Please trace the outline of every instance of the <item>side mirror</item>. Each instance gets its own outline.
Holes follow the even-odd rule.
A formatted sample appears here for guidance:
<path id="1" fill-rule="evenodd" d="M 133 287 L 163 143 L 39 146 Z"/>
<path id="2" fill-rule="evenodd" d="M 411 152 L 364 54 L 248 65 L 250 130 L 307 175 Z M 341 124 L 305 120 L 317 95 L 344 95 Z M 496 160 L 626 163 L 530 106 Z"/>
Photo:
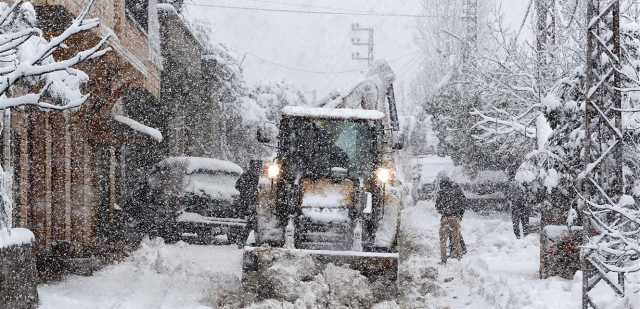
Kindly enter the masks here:
<path id="1" fill-rule="evenodd" d="M 257 134 L 256 136 L 257 140 L 261 143 L 270 143 L 276 140 L 277 138 L 278 133 L 278 129 L 273 124 L 267 123 L 259 126 L 257 130 Z"/>
<path id="2" fill-rule="evenodd" d="M 396 131 L 392 133 L 392 149 L 395 150 L 400 150 L 404 149 L 406 137 L 406 135 L 402 132 L 401 132 Z"/>

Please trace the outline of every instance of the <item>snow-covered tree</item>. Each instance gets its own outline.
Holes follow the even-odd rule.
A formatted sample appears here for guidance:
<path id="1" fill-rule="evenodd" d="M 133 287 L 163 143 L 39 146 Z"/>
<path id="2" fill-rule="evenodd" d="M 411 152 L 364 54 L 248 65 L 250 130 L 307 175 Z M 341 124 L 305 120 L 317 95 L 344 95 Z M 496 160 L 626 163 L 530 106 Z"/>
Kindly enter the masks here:
<path id="1" fill-rule="evenodd" d="M 513 171 L 517 168 L 520 154 L 528 151 L 531 145 L 526 136 L 532 134 L 533 127 L 527 128 L 526 124 L 516 130 L 504 127 L 489 120 L 521 109 L 524 115 L 514 114 L 513 117 L 519 117 L 526 121 L 531 121 L 532 117 L 525 109 L 538 102 L 539 92 L 537 88 L 534 70 L 534 55 L 526 45 L 519 44 L 517 32 L 504 29 L 501 15 L 485 7 L 481 12 L 483 22 L 479 32 L 480 39 L 476 48 L 472 48 L 465 62 L 461 62 L 460 56 L 449 57 L 449 66 L 437 84 L 426 106 L 426 111 L 433 116 L 433 125 L 440 142 L 439 151 L 451 156 L 458 164 L 463 164 L 470 170 L 488 169 L 505 169 Z M 467 43 L 463 37 L 457 37 L 459 50 Z M 479 117 L 468 117 L 470 113 Z M 521 134 L 504 134 L 513 132 Z M 487 119 L 480 119 L 481 115 Z M 482 110 L 481 114 L 475 113 Z"/>
<path id="2" fill-rule="evenodd" d="M 216 67 L 212 77 L 216 85 L 211 90 L 220 110 L 219 129 L 224 135 L 220 137 L 225 140 L 223 147 L 224 159 L 230 160 L 247 167 L 249 159 L 259 159 L 269 155 L 274 149 L 257 141 L 256 134 L 258 127 L 267 123 L 278 124 L 282 107 L 289 105 L 303 105 L 307 103 L 303 93 L 286 81 L 274 82 L 250 87 L 245 83 L 239 55 L 224 45 L 216 42 L 210 36 L 210 27 L 208 21 L 195 19 L 196 20 L 188 20 L 189 26 L 205 47 L 207 55 L 216 59 Z"/>
<path id="3" fill-rule="evenodd" d="M 637 94 L 640 82 L 640 27 L 634 19 L 623 15 L 620 24 L 621 45 L 623 56 L 617 69 L 623 77 L 621 85 L 623 112 L 622 121 L 623 133 L 622 162 L 613 162 L 614 156 L 595 157 L 613 148 L 614 142 L 598 132 L 586 137 L 584 116 L 586 105 L 586 82 L 584 57 L 579 57 L 580 46 L 578 37 L 557 43 L 556 49 L 566 49 L 576 55 L 563 60 L 565 67 L 558 65 L 556 74 L 559 78 L 549 87 L 540 86 L 540 101 L 521 106 L 515 100 L 491 114 L 490 109 L 472 113 L 480 118 L 477 126 L 484 136 L 508 136 L 519 135 L 536 141 L 537 147 L 526 155 L 516 174 L 516 180 L 526 184 L 532 197 L 543 197 L 544 204 L 552 208 L 562 208 L 570 214 L 575 213 L 567 207 L 580 207 L 590 215 L 595 229 L 600 233 L 588 247 L 600 255 L 609 270 L 635 271 L 640 269 L 640 264 L 634 261 L 640 253 L 638 229 L 640 225 L 640 210 L 636 201 L 640 196 L 640 166 L 638 158 L 638 110 L 640 99 Z M 611 174 L 615 163 L 622 164 L 624 182 L 622 192 L 613 193 L 618 179 Z M 588 160 L 600 164 L 585 164 L 585 142 L 587 138 L 600 150 Z M 594 189 L 594 197 L 582 196 L 584 181 Z M 577 22 L 569 27 L 576 32 L 585 26 Z M 595 175 L 590 175 L 596 165 L 601 166 Z M 608 130 L 606 121 L 601 121 L 602 130 Z M 538 79 L 539 86 L 548 81 Z M 605 116 L 610 118 L 610 111 L 604 111 Z M 621 218 L 611 222 L 610 218 Z M 598 59 L 606 62 L 608 58 Z M 528 129 L 530 123 L 533 129 Z"/>
<path id="4" fill-rule="evenodd" d="M 69 47 L 64 43 L 73 35 L 99 27 L 99 20 L 86 18 L 95 0 L 88 0 L 84 8 L 70 26 L 58 36 L 47 39 L 37 25 L 36 11 L 31 3 L 18 0 L 11 5 L 0 2 L 0 109 L 4 110 L 18 107 L 31 106 L 46 110 L 63 110 L 79 108 L 89 97 L 81 92 L 81 85 L 88 81 L 88 76 L 83 72 L 72 67 L 78 64 L 104 55 L 110 49 L 105 47 L 108 37 L 103 38 L 98 44 L 91 48 L 77 53 L 73 56 L 65 60 L 56 59 L 53 55 L 57 50 Z M 7 233 L 11 226 L 11 202 L 6 191 L 6 177 L 0 166 L 0 194 L 2 205 L 0 209 L 0 236 Z"/>

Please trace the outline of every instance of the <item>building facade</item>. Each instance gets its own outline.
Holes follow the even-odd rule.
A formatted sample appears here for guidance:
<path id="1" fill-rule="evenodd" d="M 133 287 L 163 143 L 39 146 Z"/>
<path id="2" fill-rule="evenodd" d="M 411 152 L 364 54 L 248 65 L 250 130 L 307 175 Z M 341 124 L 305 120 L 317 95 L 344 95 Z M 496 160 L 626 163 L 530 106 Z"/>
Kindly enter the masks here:
<path id="1" fill-rule="evenodd" d="M 108 44 L 113 50 L 100 58 L 83 63 L 77 67 L 87 73 L 90 79 L 85 90 L 91 97 L 78 111 L 53 112 L 29 108 L 4 112 L 4 128 L 2 141 L 2 164 L 12 177 L 13 221 L 15 226 L 29 228 L 35 233 L 38 252 L 46 252 L 58 243 L 69 243 L 74 257 L 99 253 L 114 241 L 114 227 L 120 224 L 119 213 L 127 202 L 127 183 L 132 175 L 136 176 L 140 167 L 154 164 L 163 151 L 160 94 L 161 56 L 157 0 L 97 0 L 88 15 L 102 20 L 99 28 L 78 35 L 67 42 L 69 49 L 57 51 L 54 55 L 57 59 L 64 59 L 77 52 L 91 47 L 107 34 L 113 35 Z M 41 29 L 50 37 L 60 33 L 84 7 L 85 1 L 75 0 L 32 0 L 38 14 Z"/>
<path id="2" fill-rule="evenodd" d="M 164 69 L 161 80 L 161 99 L 167 110 L 166 119 L 167 123 L 166 142 L 168 156 L 198 156 L 225 159 L 226 144 L 224 124 L 225 120 L 221 101 L 215 97 L 216 89 L 220 88 L 215 81 L 221 76 L 216 70 L 216 58 L 211 55 L 209 51 L 210 47 L 200 40 L 178 12 L 167 4 L 163 4 L 159 13 L 161 41 L 161 51 Z"/>

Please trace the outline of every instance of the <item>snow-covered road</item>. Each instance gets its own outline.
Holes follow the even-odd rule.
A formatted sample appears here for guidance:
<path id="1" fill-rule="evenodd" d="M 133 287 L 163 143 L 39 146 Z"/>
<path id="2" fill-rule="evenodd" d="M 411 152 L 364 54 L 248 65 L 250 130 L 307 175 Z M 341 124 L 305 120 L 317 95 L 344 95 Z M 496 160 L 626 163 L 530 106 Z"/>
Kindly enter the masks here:
<path id="1" fill-rule="evenodd" d="M 410 308 L 470 308 L 533 309 L 580 308 L 581 290 L 581 276 L 579 272 L 573 280 L 566 280 L 556 277 L 544 280 L 538 279 L 539 252 L 539 234 L 532 234 L 521 240 L 516 239 L 512 230 L 510 218 L 505 214 L 496 214 L 489 217 L 468 212 L 462 221 L 463 235 L 469 251 L 461 261 L 451 260 L 445 265 L 438 265 L 439 257 L 438 240 L 439 215 L 436 213 L 432 202 L 423 202 L 404 211 L 404 232 L 408 246 L 415 248 L 413 253 L 409 252 L 409 257 L 405 262 L 404 270 L 433 273 L 438 287 L 426 286 L 418 280 L 403 307 Z M 603 308 L 640 308 L 640 295 L 637 290 L 640 285 L 640 279 L 637 275 L 629 278 L 629 291 L 637 293 L 621 303 L 616 305 L 605 296 L 602 300 Z"/>
<path id="2" fill-rule="evenodd" d="M 439 265 L 438 236 L 439 217 L 435 211 L 432 202 L 423 202 L 404 210 L 401 244 L 400 289 L 404 295 L 400 300 L 400 308 L 475 309 L 495 308 L 504 309 L 576 309 L 580 307 L 581 285 L 580 272 L 573 281 L 555 278 L 538 280 L 539 246 L 537 233 L 520 240 L 514 239 L 510 219 L 506 214 L 483 216 L 470 212 L 466 214 L 462 224 L 464 237 L 469 251 L 461 261 L 452 260 L 446 265 Z M 141 247 L 123 262 L 107 267 L 90 277 L 71 276 L 62 282 L 39 286 L 41 309 L 175 309 L 182 308 L 193 309 L 216 308 L 217 303 L 238 304 L 236 297 L 244 297 L 240 289 L 242 251 L 232 246 L 195 246 L 182 243 L 167 246 L 157 239 L 144 241 Z M 600 301 L 609 309 L 640 309 L 640 276 L 629 277 L 628 287 L 631 297 L 619 305 L 605 297 Z M 254 308 L 282 308 L 282 303 L 277 302 L 272 305 L 263 304 Z"/>
<path id="3" fill-rule="evenodd" d="M 227 290 L 234 290 L 239 288 L 241 272 L 242 251 L 233 246 L 197 246 L 180 243 L 173 245 L 165 245 L 160 238 L 143 242 L 141 248 L 121 263 L 107 267 L 89 277 L 72 276 L 61 282 L 38 287 L 42 309 L 193 309 L 214 308 L 218 296 L 213 292 L 223 293 Z"/>

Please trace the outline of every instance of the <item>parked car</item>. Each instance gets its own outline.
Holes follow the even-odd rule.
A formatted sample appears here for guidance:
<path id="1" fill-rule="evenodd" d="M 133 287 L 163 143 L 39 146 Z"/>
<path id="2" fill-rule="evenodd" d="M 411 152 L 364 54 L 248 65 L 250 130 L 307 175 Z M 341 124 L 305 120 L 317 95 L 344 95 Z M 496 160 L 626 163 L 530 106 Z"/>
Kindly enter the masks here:
<path id="1" fill-rule="evenodd" d="M 455 169 L 453 161 L 448 157 L 441 157 L 433 155 L 415 157 L 412 169 L 412 184 L 413 184 L 411 193 L 414 200 L 417 201 L 429 200 L 434 198 L 436 186 L 437 175 L 443 171 L 451 171 Z"/>
<path id="2" fill-rule="evenodd" d="M 148 203 L 152 210 L 152 230 L 169 242 L 183 240 L 191 243 L 212 244 L 217 236 L 226 235 L 229 242 L 234 243 L 240 243 L 245 231 L 247 223 L 247 211 L 239 202 L 239 192 L 236 188 L 236 184 L 243 171 L 240 167 L 232 162 L 209 158 L 193 157 L 169 157 L 158 163 L 148 177 Z"/>

